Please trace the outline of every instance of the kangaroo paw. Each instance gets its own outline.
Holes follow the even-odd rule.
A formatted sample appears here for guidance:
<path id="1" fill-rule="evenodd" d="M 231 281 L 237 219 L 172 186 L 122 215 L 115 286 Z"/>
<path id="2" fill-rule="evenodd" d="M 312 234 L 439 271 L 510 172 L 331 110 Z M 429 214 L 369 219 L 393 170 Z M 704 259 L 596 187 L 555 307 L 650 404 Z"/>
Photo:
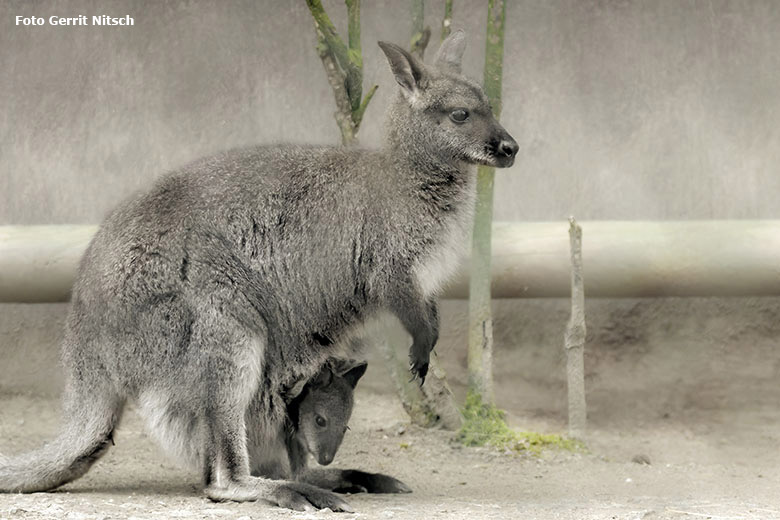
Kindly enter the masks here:
<path id="1" fill-rule="evenodd" d="M 412 374 L 412 380 L 419 379 L 420 385 L 421 387 L 424 383 L 424 381 L 428 371 L 429 365 L 429 357 L 425 355 L 425 359 L 412 359 L 410 365 L 410 370 Z"/>
<path id="2" fill-rule="evenodd" d="M 336 512 L 354 512 L 348 503 L 332 492 L 308 484 L 295 482 L 277 482 L 254 478 L 243 482 L 232 482 L 223 487 L 213 486 L 206 487 L 205 493 L 212 501 L 247 501 L 264 500 L 280 507 L 301 511 L 311 511 L 328 508 Z"/>
<path id="3" fill-rule="evenodd" d="M 284 483 L 276 487 L 266 499 L 281 507 L 287 508 L 300 511 L 310 511 L 328 508 L 335 512 L 355 512 L 348 503 L 332 492 L 328 491 L 309 485 L 301 483 Z"/>

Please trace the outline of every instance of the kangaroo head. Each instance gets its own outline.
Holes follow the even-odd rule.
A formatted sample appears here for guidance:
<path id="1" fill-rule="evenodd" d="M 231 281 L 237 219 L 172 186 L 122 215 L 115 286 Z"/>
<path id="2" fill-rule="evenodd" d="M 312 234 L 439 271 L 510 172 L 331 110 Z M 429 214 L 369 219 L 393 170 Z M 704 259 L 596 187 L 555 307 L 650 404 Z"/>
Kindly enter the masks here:
<path id="1" fill-rule="evenodd" d="M 425 66 L 420 60 L 395 44 L 379 42 L 402 93 L 390 109 L 390 143 L 406 152 L 416 155 L 423 154 L 436 157 L 445 162 L 461 161 L 466 163 L 502 167 L 512 166 L 519 147 L 517 143 L 495 119 L 487 97 L 480 86 L 460 73 L 461 60 L 465 47 L 465 33 L 459 30 L 451 34 L 442 44 L 431 67 Z"/>
<path id="2" fill-rule="evenodd" d="M 298 430 L 308 450 L 317 460 L 320 465 L 330 464 L 342 442 L 352 410 L 354 399 L 353 395 L 355 386 L 366 370 L 367 364 L 362 362 L 339 375 L 331 366 L 326 365 L 306 386 L 300 404 L 298 419 Z"/>

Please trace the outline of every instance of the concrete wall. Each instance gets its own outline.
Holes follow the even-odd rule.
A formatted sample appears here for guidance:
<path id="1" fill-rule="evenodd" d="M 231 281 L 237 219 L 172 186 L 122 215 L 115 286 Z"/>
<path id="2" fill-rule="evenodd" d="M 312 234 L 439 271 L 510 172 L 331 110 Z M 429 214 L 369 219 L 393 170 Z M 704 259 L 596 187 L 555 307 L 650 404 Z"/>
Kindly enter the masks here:
<path id="1" fill-rule="evenodd" d="M 498 176 L 496 211 L 498 219 L 559 219 L 573 213 L 582 219 L 760 218 L 780 216 L 775 200 L 780 184 L 774 165 L 780 157 L 780 53 L 776 52 L 780 5 L 771 0 L 740 3 L 711 1 L 518 1 L 510 2 L 506 42 L 503 121 L 522 145 L 517 165 Z M 303 1 L 71 1 L 47 2 L 5 0 L 0 5 L 0 189 L 0 223 L 95 223 L 117 202 L 167 170 L 199 156 L 228 147 L 250 143 L 296 140 L 329 144 L 338 140 L 332 97 L 315 51 L 312 23 Z M 361 136 L 368 145 L 380 142 L 383 108 L 396 88 L 375 40 L 407 41 L 411 29 L 404 2 L 365 0 L 362 11 L 366 82 L 382 86 L 368 112 Z M 14 27 L 15 14 L 44 16 L 99 13 L 131 14 L 137 24 L 132 27 Z M 454 24 L 470 33 L 464 71 L 478 78 L 481 74 L 485 18 L 483 1 L 456 2 Z M 344 22 L 343 2 L 325 2 L 334 20 Z M 437 22 L 442 2 L 428 1 L 428 21 Z"/>
<path id="2" fill-rule="evenodd" d="M 497 174 L 496 217 L 504 220 L 590 219 L 778 218 L 780 139 L 780 55 L 777 51 L 780 4 L 774 1 L 514 0 L 507 12 L 503 122 L 522 146 L 515 167 Z M 303 1 L 127 1 L 65 0 L 54 2 L 7 0 L 0 3 L 0 224 L 95 223 L 120 200 L 145 187 L 165 171 L 212 151 L 255 142 L 298 141 L 328 143 L 338 142 L 331 94 L 314 48 L 315 39 L 310 16 Z M 55 362 L 64 306 L 0 305 L 0 390 L 55 390 L 60 384 Z M 381 39 L 403 43 L 409 39 L 408 1 L 363 0 L 365 84 L 379 83 L 379 90 L 366 115 L 360 138 L 370 146 L 381 142 L 382 112 L 396 87 L 375 41 Z M 498 349 L 540 352 L 556 346 L 560 313 L 539 311 L 550 303 L 504 302 L 496 305 Z M 481 76 L 486 2 L 456 1 L 454 24 L 470 33 L 464 68 L 471 76 Z M 15 27 L 15 15 L 52 16 L 132 15 L 134 27 Z M 649 303 L 638 302 L 628 323 L 621 319 L 605 320 L 596 328 L 650 326 L 657 321 Z M 464 306 L 447 306 L 447 349 L 461 349 Z M 669 301 L 670 315 L 701 322 L 712 318 L 694 301 Z M 346 28 L 343 2 L 324 2 L 342 34 Z M 777 319 L 779 303 L 762 299 L 756 314 L 767 320 Z M 426 13 L 436 35 L 443 2 L 429 0 Z M 717 308 L 728 320 L 745 302 L 731 302 Z M 525 359 L 528 373 L 538 372 L 533 359 L 554 369 L 542 354 Z M 606 316 L 626 302 L 604 303 Z M 751 329 L 743 327 L 739 341 L 751 342 Z M 529 313 L 549 322 L 518 320 Z M 518 331 L 514 322 L 524 322 L 531 330 Z M 608 347 L 594 339 L 593 351 Z"/>

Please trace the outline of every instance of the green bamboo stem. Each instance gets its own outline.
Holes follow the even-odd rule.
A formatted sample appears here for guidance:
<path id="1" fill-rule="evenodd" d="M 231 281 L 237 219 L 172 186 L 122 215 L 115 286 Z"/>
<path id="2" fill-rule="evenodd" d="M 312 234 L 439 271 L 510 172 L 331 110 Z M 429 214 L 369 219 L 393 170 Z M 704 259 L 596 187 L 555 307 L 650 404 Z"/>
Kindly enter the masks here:
<path id="1" fill-rule="evenodd" d="M 353 112 L 353 120 L 356 130 L 357 131 L 362 121 L 363 116 L 368 105 L 375 93 L 378 88 L 378 85 L 373 85 L 369 90 L 359 107 L 357 111 Z"/>
<path id="2" fill-rule="evenodd" d="M 440 40 L 444 41 L 451 32 L 451 28 L 453 7 L 453 0 L 445 0 L 445 11 L 444 16 L 442 22 L 442 28 Z"/>
<path id="3" fill-rule="evenodd" d="M 415 41 L 415 37 L 420 35 L 424 28 L 424 0 L 411 0 L 412 37 L 410 44 L 410 48 L 414 51 Z"/>
<path id="4" fill-rule="evenodd" d="M 347 47 L 338 35 L 334 26 L 324 9 L 320 0 L 306 0 L 306 3 L 309 8 L 314 20 L 316 28 L 321 34 L 327 46 L 333 54 L 341 68 L 345 70 L 349 67 L 349 55 Z"/>
<path id="5" fill-rule="evenodd" d="M 328 46 L 324 37 L 321 32 L 317 29 L 318 43 L 316 47 L 326 73 L 326 76 L 333 92 L 335 104 L 337 109 L 334 113 L 334 118 L 339 128 L 343 145 L 350 145 L 355 143 L 357 130 L 351 116 L 351 109 L 349 97 L 345 85 L 345 78 L 343 72 L 339 67 L 336 59 Z"/>
<path id="6" fill-rule="evenodd" d="M 431 31 L 429 27 L 424 27 L 424 20 L 425 0 L 411 0 L 412 30 L 412 35 L 410 43 L 410 52 L 422 60 L 430 38 Z"/>
<path id="7" fill-rule="evenodd" d="M 495 168 L 481 166 L 478 170 L 477 187 L 477 199 L 472 242 L 471 271 L 469 305 L 469 330 L 468 375 L 469 392 L 481 396 L 482 402 L 494 404 L 492 369 L 492 354 L 493 350 L 491 300 L 491 234 L 493 210 L 493 193 Z M 494 115 L 498 120 L 501 110 L 501 94 L 504 32 L 506 5 L 505 0 L 488 0 L 488 12 L 484 78 L 484 89 L 491 103 Z"/>
<path id="8" fill-rule="evenodd" d="M 360 21 L 360 0 L 345 0 L 348 19 L 348 44 L 344 43 L 337 33 L 320 0 L 305 0 L 314 20 L 318 38 L 317 49 L 333 91 L 337 107 L 335 118 L 341 132 L 343 144 L 348 145 L 356 142 L 356 136 L 366 109 L 377 88 L 375 84 L 364 98 L 362 94 L 363 70 Z"/>
<path id="9" fill-rule="evenodd" d="M 502 107 L 502 84 L 504 41 L 504 33 L 506 6 L 506 0 L 489 0 L 484 76 L 484 89 L 491 103 L 494 116 L 499 119 Z"/>
<path id="10" fill-rule="evenodd" d="M 360 55 L 361 45 L 361 35 L 360 12 L 360 0 L 345 0 L 346 2 L 348 13 L 348 45 L 350 51 L 357 51 Z M 362 59 L 360 64 L 362 67 Z"/>
<path id="11" fill-rule="evenodd" d="M 353 121 L 356 121 L 354 115 L 360 108 L 362 96 L 362 72 L 363 68 L 360 32 L 360 0 L 345 0 L 348 13 L 348 65 L 346 69 L 346 84 L 351 104 L 352 116 Z"/>

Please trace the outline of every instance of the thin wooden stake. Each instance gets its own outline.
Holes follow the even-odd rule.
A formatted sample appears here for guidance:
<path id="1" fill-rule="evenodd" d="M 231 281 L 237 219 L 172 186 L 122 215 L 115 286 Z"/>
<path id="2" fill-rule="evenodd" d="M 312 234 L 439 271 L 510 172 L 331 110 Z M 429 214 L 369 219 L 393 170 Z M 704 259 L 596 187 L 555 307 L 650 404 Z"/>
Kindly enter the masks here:
<path id="1" fill-rule="evenodd" d="M 569 217 L 570 226 L 569 230 L 571 257 L 571 315 L 565 333 L 565 347 L 567 362 L 568 408 L 569 435 L 574 438 L 581 438 L 585 433 L 587 419 L 584 380 L 584 350 L 586 335 L 583 274 L 582 261 L 582 230 L 573 217 Z"/>

